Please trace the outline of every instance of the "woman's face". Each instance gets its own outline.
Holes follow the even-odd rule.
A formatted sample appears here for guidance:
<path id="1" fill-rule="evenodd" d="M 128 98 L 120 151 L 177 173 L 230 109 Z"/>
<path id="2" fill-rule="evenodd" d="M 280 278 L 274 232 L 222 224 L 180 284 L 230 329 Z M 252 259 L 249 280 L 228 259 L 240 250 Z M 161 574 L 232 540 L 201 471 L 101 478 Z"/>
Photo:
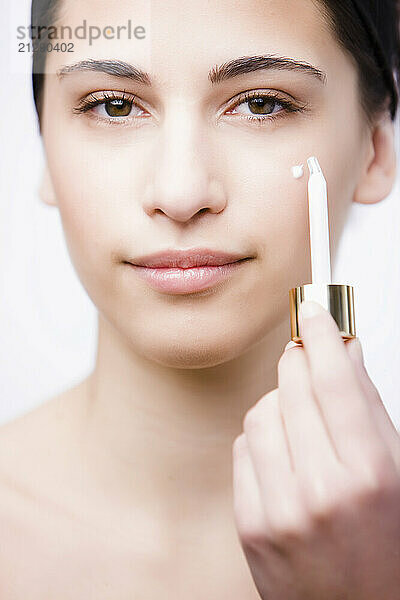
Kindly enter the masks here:
<path id="1" fill-rule="evenodd" d="M 324 24 L 318 3 L 311 0 L 186 0 L 121 1 L 112 5 L 95 0 L 63 1 L 59 25 L 80 26 L 85 18 L 87 26 L 112 27 L 145 27 L 145 39 L 128 39 L 128 32 L 120 28 L 120 39 L 73 39 L 74 53 L 50 52 L 47 57 L 42 126 L 47 159 L 70 254 L 80 280 L 94 303 L 135 352 L 167 366 L 193 368 L 217 365 L 240 355 L 283 321 L 288 321 L 288 292 L 291 287 L 310 282 L 307 176 L 294 180 L 290 168 L 316 154 L 328 181 L 331 245 L 351 201 L 362 164 L 366 134 L 359 103 L 356 69 Z M 126 261 L 168 248 L 185 249 L 196 247 L 209 248 L 253 257 L 218 284 L 201 293 L 171 294 L 152 289 Z M 307 63 L 326 73 L 326 82 L 309 69 L 240 69 L 231 77 L 208 77 L 209 70 L 235 59 L 269 54 Z M 73 68 L 59 78 L 57 69 L 87 60 L 120 60 L 150 74 L 151 84 L 107 73 Z M 256 100 L 244 98 L 246 91 L 256 95 Z"/>

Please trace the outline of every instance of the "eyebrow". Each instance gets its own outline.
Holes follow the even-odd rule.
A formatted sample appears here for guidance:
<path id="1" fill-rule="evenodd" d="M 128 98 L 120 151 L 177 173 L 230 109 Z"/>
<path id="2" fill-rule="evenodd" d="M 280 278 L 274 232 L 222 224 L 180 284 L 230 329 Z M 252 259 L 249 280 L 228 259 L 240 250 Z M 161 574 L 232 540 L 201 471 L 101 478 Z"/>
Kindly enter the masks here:
<path id="1" fill-rule="evenodd" d="M 295 72 L 302 72 L 310 75 L 325 85 L 327 80 L 327 76 L 325 72 L 307 62 L 295 60 L 287 57 L 268 54 L 266 55 L 246 56 L 237 58 L 213 67 L 208 74 L 208 78 L 212 85 L 214 85 L 237 76 L 259 70 L 274 70 Z M 56 72 L 60 79 L 71 72 L 84 71 L 100 72 L 111 75 L 115 77 L 126 78 L 151 87 L 152 83 L 150 74 L 128 63 L 117 60 L 97 60 L 91 59 L 81 61 L 61 68 Z"/>
<path id="2" fill-rule="evenodd" d="M 212 84 L 216 84 L 227 79 L 243 74 L 259 70 L 299 71 L 305 73 L 310 74 L 323 83 L 326 83 L 327 77 L 326 73 L 306 62 L 296 60 L 286 57 L 268 54 L 266 55 L 260 55 L 236 58 L 221 65 L 213 67 L 208 76 Z"/>
<path id="3" fill-rule="evenodd" d="M 60 79 L 69 73 L 83 71 L 101 72 L 107 74 L 117 77 L 130 79 L 149 86 L 151 85 L 151 79 L 149 74 L 128 63 L 117 60 L 97 60 L 91 59 L 77 62 L 63 67 L 58 70 L 57 74 Z"/>

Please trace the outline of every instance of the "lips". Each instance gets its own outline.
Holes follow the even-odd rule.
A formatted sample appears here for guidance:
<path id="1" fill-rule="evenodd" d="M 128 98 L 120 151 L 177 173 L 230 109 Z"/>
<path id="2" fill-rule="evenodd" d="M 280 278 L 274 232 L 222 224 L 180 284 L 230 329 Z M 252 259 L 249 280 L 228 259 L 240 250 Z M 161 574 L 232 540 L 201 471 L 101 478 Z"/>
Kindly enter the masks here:
<path id="1" fill-rule="evenodd" d="M 131 272 L 142 279 L 153 289 L 164 294 L 191 294 L 201 292 L 211 288 L 217 288 L 217 284 L 221 284 L 233 277 L 237 273 L 244 269 L 244 265 L 254 257 L 233 252 L 227 252 L 205 248 L 195 248 L 187 250 L 178 250 L 170 249 L 149 255 L 140 257 L 127 261 L 130 266 Z"/>
<path id="2" fill-rule="evenodd" d="M 138 266 L 156 268 L 167 268 L 167 267 L 188 269 L 192 267 L 213 266 L 221 266 L 247 259 L 252 257 L 247 255 L 231 252 L 227 252 L 205 248 L 195 248 L 187 250 L 178 250 L 170 249 L 140 257 L 134 258 L 128 261 L 133 265 Z"/>

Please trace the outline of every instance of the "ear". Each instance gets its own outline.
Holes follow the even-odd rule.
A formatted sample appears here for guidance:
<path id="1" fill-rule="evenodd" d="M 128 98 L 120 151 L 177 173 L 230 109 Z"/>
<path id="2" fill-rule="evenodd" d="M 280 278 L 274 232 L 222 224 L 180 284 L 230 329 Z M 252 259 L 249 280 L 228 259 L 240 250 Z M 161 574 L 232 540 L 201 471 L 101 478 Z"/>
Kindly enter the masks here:
<path id="1" fill-rule="evenodd" d="M 395 146 L 395 138 L 394 125 L 389 116 L 387 116 L 377 123 L 368 134 L 368 141 L 369 147 L 362 175 L 354 194 L 354 202 L 369 204 L 379 202 L 387 197 L 392 190 L 396 179 L 397 161 Z"/>
<path id="2" fill-rule="evenodd" d="M 57 202 L 49 170 L 47 165 L 45 165 L 39 190 L 39 196 L 42 202 L 51 206 L 57 206 Z"/>

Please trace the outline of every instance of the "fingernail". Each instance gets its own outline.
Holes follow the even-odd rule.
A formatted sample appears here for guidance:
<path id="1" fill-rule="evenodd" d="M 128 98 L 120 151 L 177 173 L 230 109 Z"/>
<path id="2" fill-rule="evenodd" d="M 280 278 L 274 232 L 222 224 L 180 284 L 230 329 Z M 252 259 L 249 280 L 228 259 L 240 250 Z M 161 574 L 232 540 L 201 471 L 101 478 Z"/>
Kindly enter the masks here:
<path id="1" fill-rule="evenodd" d="M 285 351 L 293 347 L 298 345 L 297 343 L 292 340 L 290 340 L 286 345 L 284 349 L 284 351 Z"/>
<path id="2" fill-rule="evenodd" d="M 323 313 L 325 309 L 317 302 L 307 300 L 300 303 L 300 309 L 301 317 L 306 318 L 311 318 L 319 314 Z"/>

